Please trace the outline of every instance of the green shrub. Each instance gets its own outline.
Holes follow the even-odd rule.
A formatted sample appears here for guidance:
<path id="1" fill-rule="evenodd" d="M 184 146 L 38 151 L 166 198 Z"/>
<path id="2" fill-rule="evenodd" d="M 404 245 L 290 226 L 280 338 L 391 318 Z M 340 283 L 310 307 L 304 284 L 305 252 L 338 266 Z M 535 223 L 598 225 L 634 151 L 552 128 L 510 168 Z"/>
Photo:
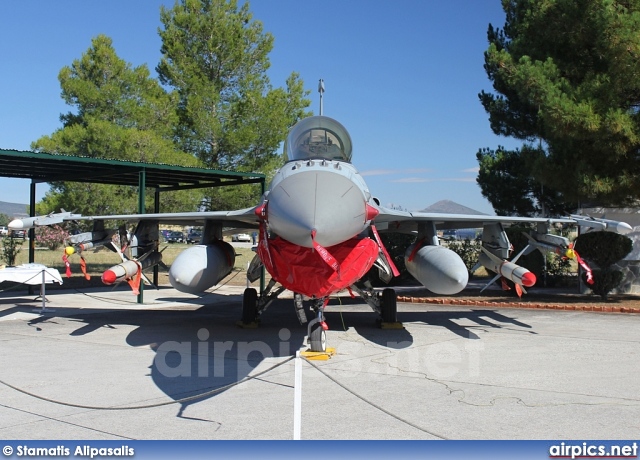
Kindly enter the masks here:
<path id="1" fill-rule="evenodd" d="M 599 268 L 603 269 L 607 268 L 621 260 L 631 252 L 633 244 L 631 239 L 623 235 L 610 232 L 599 231 L 581 234 L 576 240 L 575 248 L 583 259 L 596 264 Z"/>
<path id="2" fill-rule="evenodd" d="M 21 247 L 24 240 L 20 238 L 14 238 L 11 234 L 2 238 L 2 242 L 3 246 L 1 259 L 9 266 L 14 266 L 16 259 Z"/>
<path id="3" fill-rule="evenodd" d="M 479 238 L 472 240 L 466 238 L 462 241 L 450 241 L 447 245 L 448 248 L 458 254 L 471 274 L 471 270 L 478 261 L 479 256 L 481 249 L 481 243 Z"/>
<path id="4" fill-rule="evenodd" d="M 579 255 L 589 263 L 589 265 L 595 264 L 598 268 L 591 267 L 594 283 L 589 286 L 593 293 L 599 295 L 605 300 L 609 293 L 620 285 L 624 276 L 622 272 L 611 267 L 631 252 L 633 244 L 631 239 L 623 235 L 610 232 L 599 231 L 586 233 L 581 235 L 576 239 L 575 248 Z M 586 282 L 586 272 L 582 280 Z"/>
<path id="5" fill-rule="evenodd" d="M 608 295 L 611 291 L 619 286 L 622 281 L 624 276 L 622 271 L 611 268 L 605 269 L 596 269 L 592 270 L 593 279 L 594 283 L 589 286 L 593 293 L 602 297 L 602 299 L 607 299 Z M 586 273 L 582 273 L 582 279 L 586 284 Z"/>
<path id="6" fill-rule="evenodd" d="M 547 266 L 546 264 L 547 277 L 546 282 L 549 287 L 565 285 L 568 285 L 569 278 L 568 277 L 573 269 L 571 262 L 568 258 L 562 257 L 561 255 L 551 252 L 547 252 Z M 575 284 L 576 278 L 570 278 Z"/>

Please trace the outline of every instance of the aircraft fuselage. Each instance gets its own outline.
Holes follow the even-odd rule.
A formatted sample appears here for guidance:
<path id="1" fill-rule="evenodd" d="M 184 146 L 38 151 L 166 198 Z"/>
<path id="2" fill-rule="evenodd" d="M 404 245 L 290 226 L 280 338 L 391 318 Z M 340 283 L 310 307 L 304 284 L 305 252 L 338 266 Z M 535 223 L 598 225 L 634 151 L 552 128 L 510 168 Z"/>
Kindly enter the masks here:
<path id="1" fill-rule="evenodd" d="M 304 161 L 293 161 L 286 164 L 275 176 L 271 189 L 265 196 L 267 204 L 267 218 L 270 231 L 292 243 L 309 248 L 313 247 L 312 233 L 316 242 L 325 247 L 330 247 L 348 240 L 363 232 L 368 226 L 371 215 L 368 207 L 371 197 L 366 184 L 353 165 L 335 160 L 316 159 Z"/>

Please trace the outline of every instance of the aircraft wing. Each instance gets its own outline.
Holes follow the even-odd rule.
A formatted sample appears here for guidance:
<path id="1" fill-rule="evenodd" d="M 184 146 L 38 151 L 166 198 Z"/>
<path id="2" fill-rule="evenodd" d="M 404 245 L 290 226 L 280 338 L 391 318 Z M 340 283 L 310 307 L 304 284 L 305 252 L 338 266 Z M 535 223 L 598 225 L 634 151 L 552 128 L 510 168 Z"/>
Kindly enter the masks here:
<path id="1" fill-rule="evenodd" d="M 73 221 L 81 220 L 98 221 L 113 220 L 134 222 L 147 221 L 156 221 L 160 223 L 168 223 L 178 225 L 186 225 L 199 226 L 204 225 L 205 221 L 214 221 L 224 223 L 224 227 L 229 227 L 249 229 L 258 229 L 258 221 L 254 207 L 239 210 L 171 213 L 128 214 L 116 215 L 94 216 L 75 216 L 64 220 Z"/>
<path id="2" fill-rule="evenodd" d="M 376 226 L 381 230 L 386 230 L 404 232 L 408 232 L 417 230 L 418 224 L 422 222 L 430 222 L 434 223 L 437 229 L 480 228 L 486 223 L 496 223 L 498 222 L 507 224 L 520 223 L 547 223 L 552 224 L 559 223 L 564 224 L 579 223 L 575 219 L 569 218 L 545 218 L 523 217 L 499 216 L 460 214 L 417 212 L 400 211 L 383 207 L 378 207 L 379 213 L 375 220 Z"/>

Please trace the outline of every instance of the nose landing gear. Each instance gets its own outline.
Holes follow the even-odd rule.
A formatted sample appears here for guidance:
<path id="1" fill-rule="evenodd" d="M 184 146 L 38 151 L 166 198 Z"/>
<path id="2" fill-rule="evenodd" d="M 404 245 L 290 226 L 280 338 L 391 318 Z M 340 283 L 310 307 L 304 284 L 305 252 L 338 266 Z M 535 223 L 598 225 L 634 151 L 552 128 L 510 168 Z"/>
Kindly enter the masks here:
<path id="1" fill-rule="evenodd" d="M 316 317 L 308 324 L 308 340 L 311 353 L 312 352 L 319 352 L 323 353 L 327 351 L 326 342 L 326 331 L 328 327 L 325 321 L 324 314 L 324 308 L 328 302 L 328 298 L 323 298 L 319 299 L 315 299 L 314 304 L 312 308 Z"/>

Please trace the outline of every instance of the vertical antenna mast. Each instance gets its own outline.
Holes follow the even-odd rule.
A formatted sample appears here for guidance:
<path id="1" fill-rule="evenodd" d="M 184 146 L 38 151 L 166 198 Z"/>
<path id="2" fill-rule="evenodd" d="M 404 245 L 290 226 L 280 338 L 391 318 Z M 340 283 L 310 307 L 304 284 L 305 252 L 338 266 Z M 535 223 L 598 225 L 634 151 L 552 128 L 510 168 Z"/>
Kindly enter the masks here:
<path id="1" fill-rule="evenodd" d="M 318 91 L 320 94 L 320 111 L 319 115 L 322 116 L 323 114 L 323 94 L 325 90 L 324 85 L 324 80 L 320 78 L 318 87 Z"/>

